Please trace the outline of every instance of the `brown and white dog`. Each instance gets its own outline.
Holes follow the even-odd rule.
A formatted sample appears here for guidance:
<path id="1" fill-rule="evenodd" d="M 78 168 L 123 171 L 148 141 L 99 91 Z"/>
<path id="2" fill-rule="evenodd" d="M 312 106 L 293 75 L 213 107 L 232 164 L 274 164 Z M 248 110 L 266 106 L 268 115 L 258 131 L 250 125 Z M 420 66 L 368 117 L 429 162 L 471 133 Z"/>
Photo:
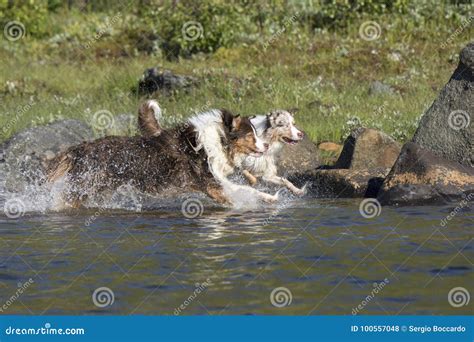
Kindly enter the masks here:
<path id="1" fill-rule="evenodd" d="M 278 155 L 285 144 L 294 145 L 303 139 L 304 133 L 295 126 L 294 114 L 289 111 L 283 110 L 275 110 L 265 115 L 259 115 L 250 118 L 251 122 L 255 128 L 258 136 L 269 145 L 268 151 L 263 154 L 258 156 L 238 153 L 234 156 L 234 162 L 237 167 L 241 168 L 244 175 L 253 186 L 257 181 L 258 177 L 264 181 L 273 184 L 287 187 L 293 193 L 300 196 L 305 194 L 305 187 L 299 189 L 287 179 L 278 175 L 277 162 Z"/>
<path id="2" fill-rule="evenodd" d="M 257 135 L 249 119 L 234 115 L 226 110 L 211 110 L 194 116 L 185 123 L 170 129 L 163 129 L 153 120 L 147 123 L 142 121 L 141 131 L 147 136 L 127 137 L 106 137 L 72 147 L 52 160 L 48 170 L 48 181 L 52 183 L 62 178 L 67 185 L 63 197 L 64 201 L 71 206 L 79 206 L 85 198 L 105 191 L 114 190 L 125 184 L 129 184 L 146 193 L 159 193 L 169 187 L 175 187 L 204 192 L 219 203 L 231 202 L 227 191 L 243 190 L 266 202 L 275 202 L 278 198 L 278 194 L 270 195 L 248 186 L 240 185 L 231 182 L 226 178 L 233 170 L 232 160 L 238 155 L 261 155 L 269 148 Z M 150 113 L 155 113 L 159 107 L 155 101 L 148 101 L 140 109 L 139 116 L 149 118 Z"/>
<path id="3" fill-rule="evenodd" d="M 251 185 L 255 185 L 260 177 L 265 182 L 286 187 L 293 193 L 297 195 L 304 195 L 305 191 L 305 187 L 300 189 L 285 178 L 278 176 L 277 164 L 276 163 L 278 155 L 285 144 L 294 145 L 304 138 L 304 133 L 295 126 L 294 113 L 284 110 L 275 110 L 265 115 L 252 116 L 250 120 L 256 131 L 257 137 L 261 138 L 269 147 L 265 153 L 241 153 L 237 152 L 233 154 L 233 167 L 240 169 Z M 138 125 L 142 136 L 156 136 L 160 134 L 162 129 L 159 123 L 161 116 L 161 107 L 154 101 L 149 101 L 139 109 Z M 232 173 L 232 169 L 225 175 Z"/>

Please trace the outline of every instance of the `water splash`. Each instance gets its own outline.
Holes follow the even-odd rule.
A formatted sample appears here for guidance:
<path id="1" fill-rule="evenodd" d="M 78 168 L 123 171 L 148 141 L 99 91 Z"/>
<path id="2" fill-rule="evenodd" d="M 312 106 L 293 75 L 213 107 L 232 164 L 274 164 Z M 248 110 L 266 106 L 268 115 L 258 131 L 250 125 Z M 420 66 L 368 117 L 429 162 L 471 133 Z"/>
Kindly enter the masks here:
<path id="1" fill-rule="evenodd" d="M 28 213 L 44 213 L 66 209 L 62 194 L 68 191 L 69 186 L 67 181 L 63 178 L 56 180 L 52 185 L 44 182 L 44 175 L 38 170 L 25 169 L 20 172 L 17 168 L 12 168 L 4 162 L 0 167 L 0 215 L 7 212 L 11 214 L 19 210 L 21 214 Z M 200 198 L 208 209 L 221 207 L 204 195 L 187 192 L 177 188 L 170 188 L 159 194 L 147 194 L 140 191 L 130 183 L 119 186 L 115 191 L 107 191 L 91 197 L 87 196 L 82 204 L 86 208 L 99 208 L 103 210 L 122 210 L 138 212 L 161 209 L 180 208 L 183 201 L 191 196 Z M 265 207 L 278 206 L 278 203 L 272 205 L 265 203 L 243 188 L 232 189 L 224 184 L 224 192 L 231 200 L 233 210 L 256 210 Z M 244 185 L 245 181 L 240 176 L 232 177 L 232 182 Z M 260 187 L 261 191 L 273 194 L 277 190 Z M 286 200 L 291 196 L 284 192 L 279 201 Z M 10 185 L 12 177 L 15 182 L 14 186 Z M 7 204 L 11 206 L 11 210 L 6 208 Z M 83 175 L 87 177 L 92 175 Z"/>

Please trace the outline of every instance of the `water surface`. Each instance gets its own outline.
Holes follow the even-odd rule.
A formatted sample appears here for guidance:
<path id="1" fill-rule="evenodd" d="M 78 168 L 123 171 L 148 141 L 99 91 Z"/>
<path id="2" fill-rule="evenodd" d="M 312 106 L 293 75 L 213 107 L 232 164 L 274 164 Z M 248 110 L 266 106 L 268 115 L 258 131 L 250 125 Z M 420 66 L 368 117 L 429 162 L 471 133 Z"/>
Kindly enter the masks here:
<path id="1" fill-rule="evenodd" d="M 18 298 L 9 304 L 3 314 L 132 314 L 165 315 L 281 314 L 288 315 L 352 314 L 354 309 L 360 314 L 472 314 L 472 303 L 455 309 L 448 301 L 448 292 L 455 287 L 464 287 L 473 294 L 473 206 L 464 207 L 444 228 L 440 223 L 457 205 L 413 207 L 383 207 L 379 216 L 369 219 L 359 213 L 359 200 L 294 199 L 284 207 L 272 206 L 249 210 L 232 210 L 205 205 L 202 214 L 195 218 L 186 218 L 177 204 L 138 212 L 125 210 L 97 209 L 63 212 L 27 213 L 16 219 L 0 216 L 0 304 L 5 302 L 30 278 L 34 281 Z M 94 304 L 92 298 L 95 288 L 106 287 L 113 291 L 114 303 L 101 309 Z M 273 305 L 270 299 L 273 289 L 282 287 L 288 289 L 281 299 L 286 306 Z M 377 293 L 367 300 L 376 287 Z"/>

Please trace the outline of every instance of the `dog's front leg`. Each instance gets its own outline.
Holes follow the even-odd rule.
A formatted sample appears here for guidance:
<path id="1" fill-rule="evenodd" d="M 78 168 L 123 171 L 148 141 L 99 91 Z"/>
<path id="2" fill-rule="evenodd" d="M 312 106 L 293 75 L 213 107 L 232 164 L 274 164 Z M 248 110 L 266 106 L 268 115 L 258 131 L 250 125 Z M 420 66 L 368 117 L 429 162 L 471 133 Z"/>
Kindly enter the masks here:
<path id="1" fill-rule="evenodd" d="M 257 197 L 263 201 L 267 203 L 273 203 L 277 202 L 279 198 L 279 194 L 278 192 L 273 195 L 271 195 L 253 188 L 246 186 L 241 186 L 241 189 L 249 194 L 252 194 Z"/>
<path id="2" fill-rule="evenodd" d="M 220 185 L 216 184 L 212 184 L 214 185 L 208 185 L 205 192 L 214 200 L 219 203 L 225 205 L 230 205 L 231 203 L 229 199 L 226 196 L 223 189 Z"/>
<path id="3" fill-rule="evenodd" d="M 268 182 L 273 184 L 280 185 L 287 187 L 290 191 L 296 195 L 301 196 L 303 196 L 306 192 L 306 186 L 302 187 L 301 189 L 295 186 L 295 185 L 285 178 L 277 176 L 272 176 L 270 177 L 263 177 L 264 181 Z"/>
<path id="4" fill-rule="evenodd" d="M 267 194 L 249 186 L 244 185 L 236 184 L 225 179 L 221 181 L 223 181 L 226 189 L 232 193 L 236 193 L 239 192 L 248 196 L 253 196 L 265 202 L 269 203 L 273 203 L 277 202 L 279 198 L 279 194 L 278 192 L 274 195 Z"/>
<path id="5" fill-rule="evenodd" d="M 257 178 L 248 171 L 247 170 L 243 170 L 242 173 L 244 176 L 252 186 L 256 184 L 257 182 Z"/>

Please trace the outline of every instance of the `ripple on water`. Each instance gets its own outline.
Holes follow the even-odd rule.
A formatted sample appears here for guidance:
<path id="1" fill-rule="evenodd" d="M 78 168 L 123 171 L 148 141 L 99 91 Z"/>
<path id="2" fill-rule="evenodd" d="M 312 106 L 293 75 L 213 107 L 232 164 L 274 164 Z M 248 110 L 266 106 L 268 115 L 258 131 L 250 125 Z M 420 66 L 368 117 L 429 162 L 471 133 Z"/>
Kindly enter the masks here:
<path id="1" fill-rule="evenodd" d="M 469 272 L 472 268 L 468 266 L 446 266 L 448 267 L 441 268 L 437 268 L 430 270 L 430 273 L 444 275 L 442 276 L 458 275 L 466 273 L 471 273 Z"/>
<path id="2" fill-rule="evenodd" d="M 7 281 L 12 281 L 19 280 L 20 278 L 14 275 L 7 273 L 0 273 L 0 280 Z"/>
<path id="3" fill-rule="evenodd" d="M 363 219 L 358 212 L 358 200 L 328 202 L 306 198 L 272 216 L 275 207 L 263 207 L 258 210 L 233 210 L 205 205 L 204 214 L 194 219 L 187 219 L 182 215 L 179 201 L 157 208 L 136 213 L 123 210 L 104 209 L 92 225 L 85 227 L 85 221 L 95 210 L 26 215 L 15 221 L 0 219 L 0 287 L 3 293 L 14 293 L 20 276 L 33 274 L 24 261 L 38 270 L 47 265 L 22 301 L 35 312 L 44 310 L 55 299 L 47 314 L 80 314 L 104 311 L 92 309 L 90 296 L 96 286 L 108 286 L 117 294 L 113 313 L 125 314 L 137 306 L 136 314 L 173 313 L 173 309 L 189 297 L 195 284 L 210 278 L 213 284 L 197 299 L 210 313 L 243 314 L 275 314 L 268 301 L 272 289 L 281 286 L 287 287 L 293 294 L 294 304 L 284 309 L 287 314 L 307 314 L 320 301 L 319 314 L 348 314 L 372 291 L 374 283 L 387 276 L 391 281 L 377 296 L 376 301 L 385 300 L 384 309 L 394 315 L 406 304 L 403 314 L 452 314 L 446 300 L 447 291 L 472 278 L 472 268 L 460 259 L 453 259 L 461 251 L 469 259 L 474 258 L 469 225 L 472 221 L 472 212 L 459 212 L 450 228 L 434 234 L 433 225 L 439 224 L 440 207 L 382 208 L 381 218 Z M 206 313 L 196 301 L 185 313 L 201 314 Z M 380 307 L 372 303 L 363 309 L 366 314 L 380 313 Z M 7 269 L 4 263 L 21 244 L 17 257 L 9 259 Z M 22 306 L 11 306 L 11 314 L 22 312 Z M 391 272 L 398 278 L 397 284 L 392 284 Z"/>

